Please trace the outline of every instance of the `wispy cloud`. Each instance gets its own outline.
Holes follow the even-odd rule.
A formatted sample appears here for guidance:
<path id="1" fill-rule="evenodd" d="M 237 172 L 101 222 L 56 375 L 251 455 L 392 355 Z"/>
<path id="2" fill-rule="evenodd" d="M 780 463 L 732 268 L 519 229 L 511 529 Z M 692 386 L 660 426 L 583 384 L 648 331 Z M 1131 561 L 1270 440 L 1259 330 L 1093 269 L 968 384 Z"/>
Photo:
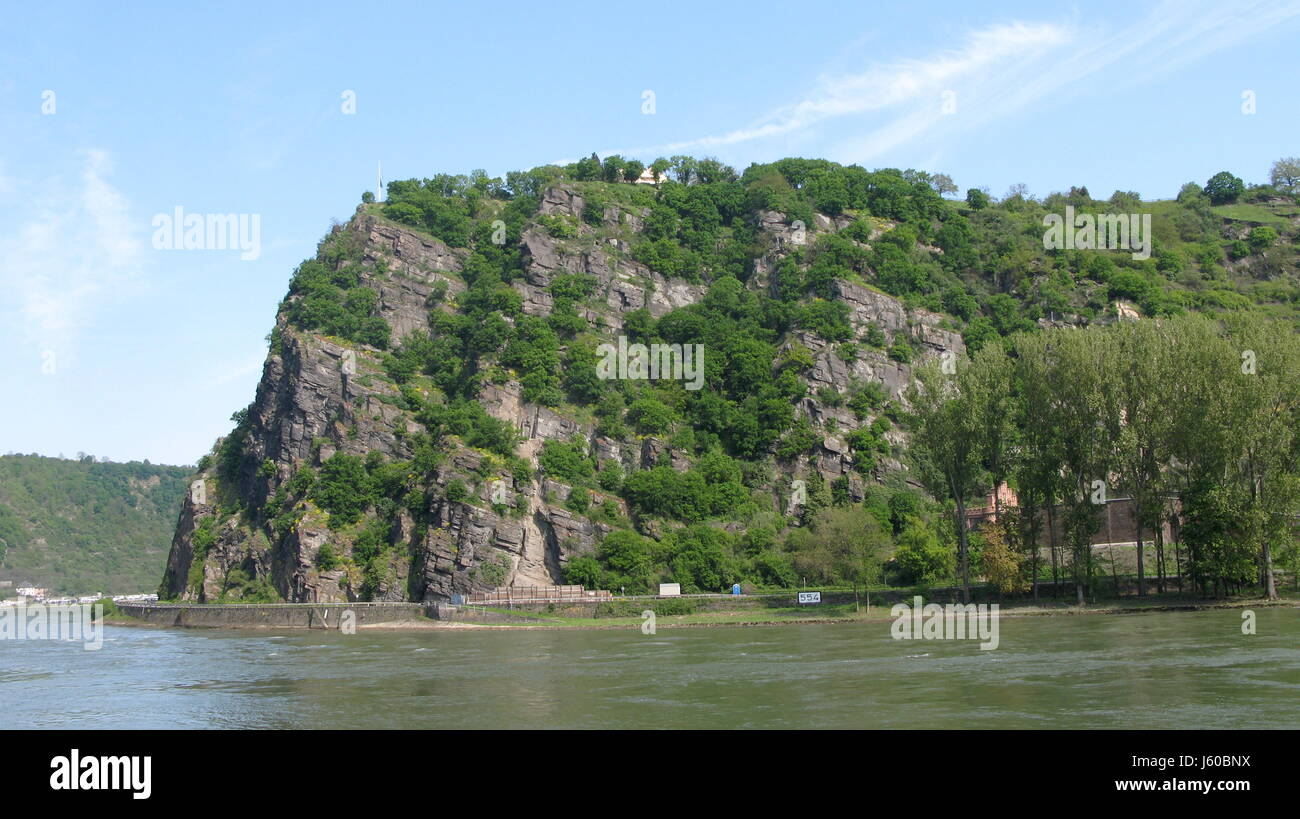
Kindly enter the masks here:
<path id="1" fill-rule="evenodd" d="M 967 80 L 1015 64 L 1026 64 L 1070 41 L 1072 34 L 1066 27 L 1052 24 L 1011 23 L 973 33 L 963 48 L 930 57 L 871 67 L 864 72 L 820 79 L 816 89 L 803 100 L 775 111 L 750 126 L 719 136 L 703 138 L 669 146 L 674 150 L 716 147 L 802 131 L 828 120 L 886 109 L 923 99 L 933 103 L 933 108 L 940 110 L 942 93 Z"/>
<path id="2" fill-rule="evenodd" d="M 241 361 L 231 362 L 220 362 L 212 367 L 211 371 L 202 378 L 199 388 L 205 390 L 209 390 L 235 382 L 244 381 L 248 376 L 262 371 L 267 355 L 265 346 L 258 346 Z"/>
<path id="3" fill-rule="evenodd" d="M 889 126 L 900 138 L 915 131 L 942 114 L 943 94 L 973 81 L 992 76 L 1006 77 L 1032 70 L 1044 57 L 1070 43 L 1076 35 L 1070 27 L 1061 24 L 1012 22 L 993 26 L 970 33 L 961 47 L 919 58 L 872 65 L 858 72 L 821 76 L 802 99 L 775 109 L 747 125 L 726 133 L 620 152 L 633 155 L 706 151 L 777 137 L 805 136 L 836 120 L 882 112 L 899 117 Z M 908 106 L 915 110 L 900 117 Z"/>
<path id="4" fill-rule="evenodd" d="M 1066 94 L 1098 92 L 1087 83 L 1104 71 L 1108 93 L 1151 81 L 1219 51 L 1242 44 L 1300 13 L 1300 2 L 1217 3 L 1197 2 L 1161 3 L 1121 28 L 1100 25 L 1079 17 L 1057 22 L 1006 22 L 969 32 L 957 47 L 917 58 L 868 65 L 860 71 L 821 76 L 801 99 L 771 111 L 747 125 L 731 131 L 664 144 L 609 152 L 638 156 L 734 149 L 738 146 L 781 138 L 786 147 L 815 142 L 819 153 L 844 162 L 864 162 L 905 144 L 928 141 L 918 148 L 932 155 L 971 131 L 1034 106 L 1068 98 Z M 851 128 L 857 135 L 837 140 L 837 135 Z"/>
<path id="5" fill-rule="evenodd" d="M 24 180 L 17 186 L 21 194 L 30 196 L 30 218 L 10 233 L 0 236 L 0 290 L 7 319 L 19 325 L 28 341 L 56 351 L 70 344 L 97 301 L 108 296 L 135 277 L 142 247 L 125 199 L 108 181 L 112 166 L 107 152 L 94 150 L 83 152 L 80 176 L 72 183 L 59 179 L 42 181 Z"/>

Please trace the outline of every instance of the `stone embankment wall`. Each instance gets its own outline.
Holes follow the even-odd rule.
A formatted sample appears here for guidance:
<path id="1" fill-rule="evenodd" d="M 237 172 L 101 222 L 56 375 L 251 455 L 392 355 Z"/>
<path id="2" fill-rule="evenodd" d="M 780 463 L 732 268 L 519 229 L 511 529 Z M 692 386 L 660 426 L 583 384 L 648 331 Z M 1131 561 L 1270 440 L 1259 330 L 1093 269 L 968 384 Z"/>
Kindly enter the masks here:
<path id="1" fill-rule="evenodd" d="M 397 624 L 427 621 L 429 614 L 425 605 L 413 603 L 338 603 L 330 604 L 120 604 L 119 609 L 123 614 L 153 625 L 174 627 L 207 628 L 338 629 L 346 611 L 354 613 L 356 625 Z"/>

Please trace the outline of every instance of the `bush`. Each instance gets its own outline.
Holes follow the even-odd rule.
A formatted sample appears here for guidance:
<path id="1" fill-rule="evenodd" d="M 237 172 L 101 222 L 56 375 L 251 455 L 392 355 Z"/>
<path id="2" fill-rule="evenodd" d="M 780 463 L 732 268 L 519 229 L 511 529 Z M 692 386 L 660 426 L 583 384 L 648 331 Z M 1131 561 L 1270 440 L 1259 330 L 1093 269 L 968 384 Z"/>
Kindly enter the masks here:
<path id="1" fill-rule="evenodd" d="M 324 543 L 318 550 L 315 557 L 315 566 L 322 572 L 326 572 L 333 571 L 341 564 L 333 548 L 329 543 Z"/>
<path id="2" fill-rule="evenodd" d="M 324 261 L 313 259 L 302 263 L 295 272 L 290 284 L 286 313 L 290 322 L 301 329 L 320 332 L 381 349 L 387 348 L 391 331 L 389 325 L 378 313 L 378 296 L 375 290 L 360 283 L 361 268 L 349 262 L 333 270 Z"/>
<path id="3" fill-rule="evenodd" d="M 676 414 L 667 406 L 657 399 L 650 397 L 636 399 L 627 410 L 627 419 L 640 434 L 653 435 L 664 434 L 670 431 L 677 420 Z"/>
<path id="4" fill-rule="evenodd" d="M 581 486 L 577 486 L 572 488 L 569 496 L 566 501 L 566 507 L 575 512 L 581 514 L 585 513 L 590 505 L 590 494 L 587 489 Z"/>
<path id="5" fill-rule="evenodd" d="M 604 198 L 594 193 L 588 193 L 585 199 L 582 214 L 582 220 L 586 223 L 593 226 L 600 226 L 603 222 L 604 214 L 607 204 Z"/>
<path id="6" fill-rule="evenodd" d="M 546 440 L 538 457 L 539 465 L 549 476 L 571 484 L 577 484 L 590 480 L 594 472 L 595 467 L 594 463 L 587 453 L 584 445 L 576 442 L 564 442 L 553 440 Z"/>
<path id="7" fill-rule="evenodd" d="M 921 519 L 913 517 L 906 521 L 898 537 L 895 558 L 901 571 L 901 580 L 905 583 L 932 583 L 952 577 L 955 566 L 955 555 L 939 539 L 931 526 Z"/>
<path id="8" fill-rule="evenodd" d="M 888 352 L 889 358 L 900 363 L 906 364 L 910 363 L 912 359 L 913 351 L 909 343 L 901 336 L 895 339 Z"/>
<path id="9" fill-rule="evenodd" d="M 593 555 L 581 555 L 570 559 L 565 566 L 564 575 L 566 584 L 575 585 L 580 585 L 588 589 L 595 589 L 602 588 L 601 581 L 602 571 L 598 562 Z"/>
<path id="10" fill-rule="evenodd" d="M 1252 250 L 1257 253 L 1261 252 L 1272 246 L 1278 238 L 1278 233 L 1274 228 L 1267 226 L 1257 226 L 1251 230 L 1248 239 L 1249 244 Z"/>
<path id="11" fill-rule="evenodd" d="M 469 496 L 469 491 L 463 480 L 459 479 L 454 479 L 447 485 L 446 492 L 446 497 L 449 502 L 463 502 L 467 500 Z"/>
<path id="12" fill-rule="evenodd" d="M 330 514 L 330 527 L 337 528 L 355 523 L 374 500 L 372 483 L 361 458 L 336 451 L 322 466 L 318 476 L 311 489 L 311 499 Z"/>
<path id="13" fill-rule="evenodd" d="M 654 542 L 629 530 L 618 529 L 609 533 L 598 546 L 597 555 L 608 571 L 602 575 L 602 580 L 612 588 L 625 586 L 632 594 L 650 593 L 652 587 L 654 556 Z"/>

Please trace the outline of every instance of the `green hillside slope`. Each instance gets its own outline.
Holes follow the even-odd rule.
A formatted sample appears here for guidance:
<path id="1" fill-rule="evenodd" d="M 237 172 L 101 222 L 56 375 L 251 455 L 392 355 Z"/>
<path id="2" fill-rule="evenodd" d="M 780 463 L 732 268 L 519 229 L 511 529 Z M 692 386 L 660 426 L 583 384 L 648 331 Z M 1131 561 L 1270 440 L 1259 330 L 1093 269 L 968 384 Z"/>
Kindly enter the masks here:
<path id="1" fill-rule="evenodd" d="M 27 455 L 0 455 L 0 580 L 47 587 L 52 591 L 72 593 L 126 593 L 153 590 L 163 569 L 190 468 L 139 463 L 100 463 L 89 456 L 78 461 Z"/>

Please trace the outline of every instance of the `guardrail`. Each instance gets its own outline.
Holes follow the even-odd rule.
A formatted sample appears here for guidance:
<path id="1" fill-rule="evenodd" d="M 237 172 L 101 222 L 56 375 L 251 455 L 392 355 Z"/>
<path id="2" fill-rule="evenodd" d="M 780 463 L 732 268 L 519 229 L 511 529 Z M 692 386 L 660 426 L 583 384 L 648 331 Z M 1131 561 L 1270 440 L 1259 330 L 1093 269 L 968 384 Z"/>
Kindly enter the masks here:
<path id="1" fill-rule="evenodd" d="M 614 599 L 611 591 L 605 590 L 587 590 L 582 586 L 571 586 L 536 587 L 506 587 L 487 592 L 476 593 L 465 596 L 465 604 L 520 603 L 569 602 L 600 602 Z"/>

